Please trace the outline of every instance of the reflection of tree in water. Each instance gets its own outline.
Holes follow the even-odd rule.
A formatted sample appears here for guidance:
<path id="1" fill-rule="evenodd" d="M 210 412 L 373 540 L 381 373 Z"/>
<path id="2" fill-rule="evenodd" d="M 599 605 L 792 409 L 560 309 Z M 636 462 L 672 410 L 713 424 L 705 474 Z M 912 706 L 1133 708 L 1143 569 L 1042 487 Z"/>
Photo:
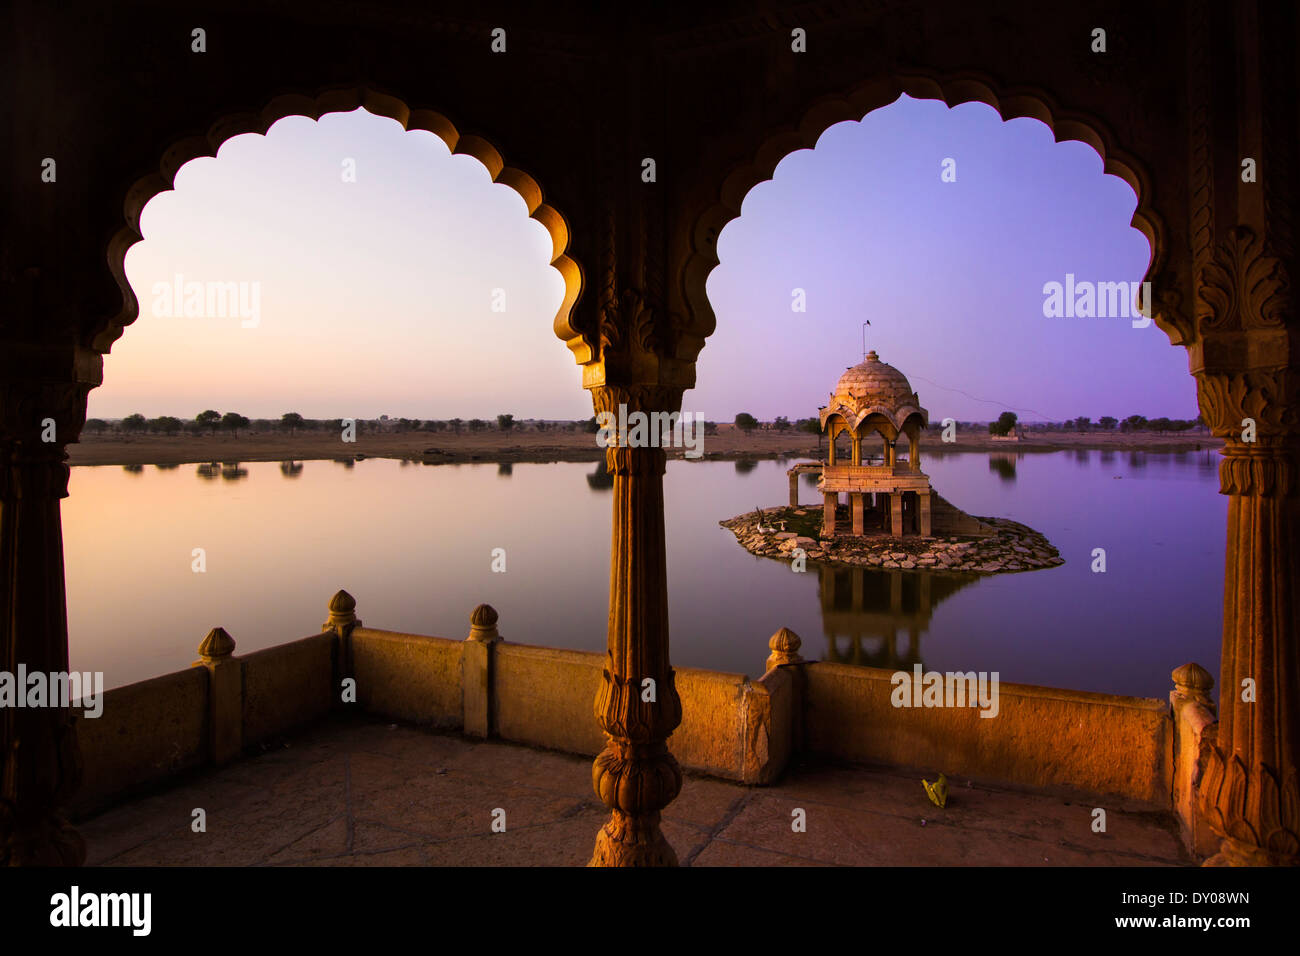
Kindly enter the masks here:
<path id="1" fill-rule="evenodd" d="M 747 474 L 753 471 L 757 465 L 757 459 L 746 459 L 742 458 L 735 461 L 735 472 L 738 474 Z"/>
<path id="2" fill-rule="evenodd" d="M 1136 451 L 1129 452 L 1129 467 L 1134 470 L 1141 470 L 1146 468 L 1147 463 L 1145 453 Z"/>
<path id="3" fill-rule="evenodd" d="M 212 480 L 220 477 L 221 471 L 221 464 L 217 462 L 201 463 L 197 466 L 196 473 L 199 478 L 206 480 Z"/>
<path id="4" fill-rule="evenodd" d="M 608 471 L 606 459 L 602 458 L 598 462 L 594 471 L 586 476 L 587 483 L 591 489 L 596 490 L 612 489 L 614 482 L 614 476 Z"/>
<path id="5" fill-rule="evenodd" d="M 354 468 L 355 464 L 354 458 L 350 457 L 344 458 L 336 458 L 332 460 L 336 463 L 340 464 L 349 469 Z"/>
<path id="6" fill-rule="evenodd" d="M 1112 450 L 1102 450 L 1100 453 L 1100 462 L 1104 465 L 1113 464 L 1116 456 L 1115 452 Z"/>
<path id="7" fill-rule="evenodd" d="M 1016 479 L 1016 469 L 1019 456 L 1013 453 L 999 452 L 990 452 L 988 462 L 989 470 L 996 473 L 1003 482 L 1014 483 Z"/>
<path id="8" fill-rule="evenodd" d="M 221 479 L 232 481 L 242 479 L 248 476 L 248 470 L 240 467 L 240 462 L 223 462 L 221 465 Z"/>
<path id="9" fill-rule="evenodd" d="M 302 462 L 294 461 L 282 461 L 280 464 L 280 469 L 283 476 L 287 478 L 296 478 L 300 476 L 303 471 L 304 465 Z"/>
<path id="10" fill-rule="evenodd" d="M 975 577 L 860 568 L 836 568 L 817 565 L 824 635 L 827 639 L 826 661 L 891 669 L 910 669 L 914 664 L 922 663 L 919 644 L 921 635 L 927 631 L 934 608 L 953 594 L 976 581 Z M 900 631 L 906 635 L 906 648 L 898 647 Z"/>
<path id="11" fill-rule="evenodd" d="M 144 466 L 140 464 L 128 464 L 123 466 L 123 470 L 132 474 L 143 474 Z"/>
<path id="12" fill-rule="evenodd" d="M 179 464 L 173 463 L 158 463 L 154 465 L 156 469 L 162 471 L 175 470 L 179 468 Z"/>
<path id="13" fill-rule="evenodd" d="M 508 477 L 512 476 L 513 470 L 513 464 L 509 462 L 500 462 L 498 465 L 498 477 Z"/>

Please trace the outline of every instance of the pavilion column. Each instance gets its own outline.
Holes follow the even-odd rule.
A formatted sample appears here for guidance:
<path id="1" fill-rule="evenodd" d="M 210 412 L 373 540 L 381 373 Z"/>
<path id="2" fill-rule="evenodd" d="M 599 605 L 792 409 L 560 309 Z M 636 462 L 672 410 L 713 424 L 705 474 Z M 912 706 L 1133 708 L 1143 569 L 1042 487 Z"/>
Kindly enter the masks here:
<path id="1" fill-rule="evenodd" d="M 890 494 L 890 506 L 891 534 L 895 537 L 901 537 L 903 533 L 903 517 L 902 494 L 896 491 Z"/>
<path id="2" fill-rule="evenodd" d="M 865 527 L 864 520 L 864 495 L 861 493 L 850 494 L 852 521 L 852 533 L 859 536 L 864 534 Z"/>
<path id="3" fill-rule="evenodd" d="M 793 470 L 789 475 L 789 506 L 792 508 L 797 508 L 799 503 L 798 485 L 799 473 Z"/>
<path id="4" fill-rule="evenodd" d="M 1190 247 L 1194 330 L 1175 325 L 1175 334 L 1190 341 L 1189 356 L 1203 418 L 1225 443 L 1220 469 L 1221 493 L 1228 496 L 1228 510 L 1218 726 L 1203 749 L 1198 798 L 1211 828 L 1224 839 L 1211 865 L 1300 865 L 1300 540 L 1300 387 L 1295 290 L 1298 284 L 1293 226 L 1300 201 L 1296 178 L 1294 9 L 1277 5 L 1249 3 L 1213 9 L 1212 18 L 1195 18 L 1189 48 L 1191 150 L 1194 203 Z M 1259 177 L 1242 177 L 1243 156 L 1258 162 Z"/>
<path id="5" fill-rule="evenodd" d="M 1297 445 L 1272 446 L 1229 441 L 1221 465 L 1221 492 L 1229 496 L 1223 639 L 1220 678 L 1219 722 L 1215 742 L 1208 748 L 1199 793 L 1211 827 L 1223 840 L 1220 852 L 1208 865 L 1300 865 L 1300 787 L 1296 784 L 1300 757 L 1300 644 L 1297 640 L 1300 584 L 1300 500 L 1297 496 Z"/>
<path id="6" fill-rule="evenodd" d="M 931 494 L 927 491 L 918 495 L 919 531 L 920 535 L 924 537 L 930 537 L 932 533 L 931 514 Z"/>
<path id="7" fill-rule="evenodd" d="M 610 808 L 611 817 L 598 835 L 590 866 L 677 866 L 677 856 L 660 830 L 660 813 L 679 793 L 682 783 L 680 768 L 666 746 L 668 738 L 681 721 L 681 705 L 670 663 L 663 488 L 666 455 L 661 447 L 607 447 L 607 469 L 613 477 L 613 516 L 607 657 L 595 705 L 595 715 L 608 740 L 593 764 L 593 785 L 601 800 Z M 599 387 L 592 392 L 600 411 L 628 400 L 630 390 Z M 633 409 L 644 410 L 646 405 L 669 405 L 672 399 L 653 388 L 649 397 L 632 390 Z"/>
<path id="8" fill-rule="evenodd" d="M 823 512 L 823 536 L 832 536 L 836 534 L 836 513 L 838 505 L 838 493 L 824 493 Z"/>
<path id="9" fill-rule="evenodd" d="M 851 464 L 856 466 L 861 464 L 861 438 L 857 433 L 853 433 L 851 441 Z"/>
<path id="10" fill-rule="evenodd" d="M 15 378 L 19 367 L 38 373 L 67 359 L 70 352 L 13 348 L 5 358 L 14 363 L 0 373 L 0 672 L 67 673 L 69 665 L 60 500 L 67 495 L 69 472 L 65 444 L 76 438 L 84 422 L 87 384 Z M 0 707 L 0 865 L 81 865 L 86 857 L 84 840 L 66 820 L 62 809 L 80 784 L 82 767 L 73 720 L 68 707 Z M 98 368 L 98 356 L 79 355 L 88 377 Z"/>

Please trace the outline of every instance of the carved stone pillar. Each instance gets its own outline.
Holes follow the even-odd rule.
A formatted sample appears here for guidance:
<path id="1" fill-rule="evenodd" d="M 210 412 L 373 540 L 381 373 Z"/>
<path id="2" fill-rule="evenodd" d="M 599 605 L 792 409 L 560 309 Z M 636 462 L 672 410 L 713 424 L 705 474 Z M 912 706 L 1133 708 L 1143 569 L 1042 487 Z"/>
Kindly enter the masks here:
<path id="1" fill-rule="evenodd" d="M 76 363 L 83 376 L 97 381 L 98 357 L 0 343 L 6 359 L 0 366 L 0 460 L 0 669 L 16 675 L 20 665 L 28 672 L 60 673 L 69 671 L 60 499 L 67 495 L 66 443 L 76 439 L 84 422 L 86 396 L 91 383 L 55 382 L 41 375 Z M 0 708 L 0 865 L 81 865 L 85 856 L 84 840 L 66 821 L 61 810 L 80 784 L 82 767 L 72 718 L 66 707 Z"/>
<path id="2" fill-rule="evenodd" d="M 863 535 L 865 530 L 864 517 L 864 495 L 861 493 L 852 493 L 850 496 L 852 523 L 852 533 L 859 536 Z"/>
<path id="3" fill-rule="evenodd" d="M 1204 749 L 1198 801 L 1210 826 L 1223 841 L 1211 865 L 1300 865 L 1300 642 L 1300 555 L 1300 503 L 1296 469 L 1300 461 L 1300 390 L 1297 385 L 1295 218 L 1300 196 L 1296 186 L 1295 10 L 1291 6 L 1250 3 L 1226 5 L 1198 1 L 1190 6 L 1188 53 L 1191 215 L 1194 338 L 1187 343 L 1204 419 L 1226 443 L 1220 468 L 1221 492 L 1229 497 L 1218 727 Z M 1187 338 L 1176 322 L 1177 342 Z"/>
<path id="4" fill-rule="evenodd" d="M 613 517 L 607 659 L 595 705 L 595 715 L 608 740 L 593 764 L 593 786 L 612 814 L 598 835 L 590 866 L 677 866 L 677 856 L 660 830 L 660 813 L 679 793 L 683 782 L 679 766 L 667 747 L 667 739 L 681 722 L 681 706 L 669 657 L 666 557 L 662 481 L 667 457 L 661 447 L 608 447 L 607 467 L 613 478 Z M 593 397 L 597 410 L 617 413 L 620 403 L 629 411 L 672 411 L 680 406 L 680 389 L 594 387 Z"/>
<path id="5" fill-rule="evenodd" d="M 1207 748 L 1205 769 L 1199 788 L 1203 810 L 1213 830 L 1224 839 L 1220 850 L 1206 865 L 1300 865 L 1300 788 L 1296 779 L 1300 758 L 1300 646 L 1297 642 L 1297 595 L 1300 591 L 1300 500 L 1297 496 L 1297 449 L 1294 444 L 1249 444 L 1238 441 L 1227 444 L 1221 464 L 1221 492 L 1229 496 L 1223 639 L 1220 678 L 1220 718 L 1215 742 Z"/>
<path id="6" fill-rule="evenodd" d="M 836 513 L 838 505 L 838 494 L 826 492 L 823 496 L 823 537 L 832 537 L 837 533 L 836 522 Z"/>

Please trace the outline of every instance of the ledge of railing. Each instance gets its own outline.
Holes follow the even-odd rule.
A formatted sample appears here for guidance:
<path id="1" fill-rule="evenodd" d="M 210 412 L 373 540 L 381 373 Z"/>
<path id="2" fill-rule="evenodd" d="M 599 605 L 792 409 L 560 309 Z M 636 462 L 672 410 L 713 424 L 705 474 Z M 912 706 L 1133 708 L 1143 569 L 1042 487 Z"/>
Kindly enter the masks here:
<path id="1" fill-rule="evenodd" d="M 451 639 L 365 627 L 356 615 L 356 600 L 341 590 L 329 601 L 329 617 L 318 634 L 237 658 L 232 636 L 216 627 L 203 639 L 193 668 L 107 692 L 101 718 L 77 720 L 86 771 L 74 809 L 80 816 L 188 770 L 222 764 L 338 711 L 350 710 L 444 730 L 589 755 L 597 754 L 605 739 L 591 712 L 604 666 L 604 654 L 515 644 L 501 636 L 497 611 L 484 603 L 473 610 L 466 639 Z M 850 760 L 932 769 L 984 780 L 1115 794 L 1177 811 L 1190 846 L 1200 846 L 1208 831 L 1194 809 L 1199 747 L 1214 725 L 1203 674 L 1180 667 L 1172 710 L 1160 701 L 1002 683 L 998 720 L 983 719 L 971 708 L 899 708 L 892 704 L 893 671 L 803 660 L 798 636 L 784 627 L 772 636 L 762 678 L 679 667 L 674 673 L 684 718 L 668 745 L 684 768 L 754 785 L 778 780 L 794 754 L 809 752 Z"/>

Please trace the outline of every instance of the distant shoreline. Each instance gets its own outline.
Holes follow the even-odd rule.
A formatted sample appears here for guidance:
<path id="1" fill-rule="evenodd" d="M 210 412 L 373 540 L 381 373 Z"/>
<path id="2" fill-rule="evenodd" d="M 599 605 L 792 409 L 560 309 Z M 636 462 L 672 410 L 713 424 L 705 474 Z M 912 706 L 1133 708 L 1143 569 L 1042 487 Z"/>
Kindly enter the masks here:
<path id="1" fill-rule="evenodd" d="M 597 461 L 605 457 L 593 434 L 584 432 L 514 430 L 502 433 L 494 428 L 480 432 L 361 432 L 355 442 L 345 443 L 333 432 L 308 432 L 292 435 L 276 432 L 191 436 L 140 435 L 136 437 L 83 435 L 80 442 L 69 446 L 69 464 L 78 466 L 206 463 L 216 461 L 244 462 L 326 460 L 363 457 L 424 460 L 432 463 Z M 958 434 L 956 443 L 941 443 L 937 432 L 922 438 L 921 458 L 955 452 L 1039 453 L 1066 450 L 1097 450 L 1169 453 L 1222 448 L 1223 441 L 1208 434 L 1030 432 L 1019 441 L 994 441 L 986 434 Z M 819 459 L 825 455 L 825 443 L 806 433 L 757 430 L 747 434 L 729 425 L 719 425 L 717 434 L 703 437 L 703 460 L 795 458 Z M 669 457 L 681 457 L 682 450 L 668 449 Z M 424 456 L 427 448 L 437 448 L 440 454 Z"/>

